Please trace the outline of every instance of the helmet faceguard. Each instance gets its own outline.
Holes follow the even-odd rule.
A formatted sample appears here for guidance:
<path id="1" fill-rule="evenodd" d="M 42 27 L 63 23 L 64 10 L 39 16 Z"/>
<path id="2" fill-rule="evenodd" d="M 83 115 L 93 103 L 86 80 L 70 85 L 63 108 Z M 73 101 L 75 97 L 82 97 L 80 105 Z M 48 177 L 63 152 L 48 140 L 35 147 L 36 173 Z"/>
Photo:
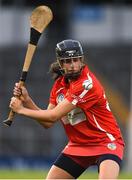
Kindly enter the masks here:
<path id="1" fill-rule="evenodd" d="M 74 79 L 78 77 L 80 75 L 82 68 L 84 64 L 83 63 L 83 59 L 84 57 L 82 47 L 79 41 L 68 39 L 70 40 L 65 40 L 61 42 L 56 45 L 56 55 L 57 61 L 59 65 L 62 70 L 64 76 L 68 79 Z M 70 73 L 65 73 L 65 72 L 62 66 L 62 62 L 64 62 L 69 59 L 73 59 L 75 58 L 79 58 L 82 62 L 82 66 L 80 67 L 80 71 L 75 73 L 69 74 Z"/>

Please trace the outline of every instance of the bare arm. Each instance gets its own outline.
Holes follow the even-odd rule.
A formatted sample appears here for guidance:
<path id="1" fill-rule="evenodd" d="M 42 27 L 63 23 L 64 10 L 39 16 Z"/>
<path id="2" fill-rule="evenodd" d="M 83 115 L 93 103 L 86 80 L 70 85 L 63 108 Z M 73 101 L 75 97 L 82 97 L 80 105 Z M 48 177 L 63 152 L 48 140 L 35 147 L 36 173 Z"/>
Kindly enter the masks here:
<path id="1" fill-rule="evenodd" d="M 41 121 L 38 122 L 45 128 L 49 128 L 54 124 L 51 122 L 47 122 L 43 121 L 39 122 Z M 47 108 L 48 109 L 53 109 L 55 106 L 56 105 L 50 104 L 49 104 Z"/>
<path id="2" fill-rule="evenodd" d="M 45 123 L 52 123 L 52 124 L 54 123 L 62 117 L 66 115 L 69 112 L 75 108 L 75 106 L 73 105 L 66 99 L 60 103 L 55 107 L 51 109 L 43 110 L 42 109 L 36 110 L 29 109 L 24 107 L 21 101 L 21 100 L 18 99 L 13 97 L 11 101 L 10 106 L 14 112 L 18 113 L 19 114 L 27 116 L 38 121 L 40 124 Z"/>
<path id="3" fill-rule="evenodd" d="M 39 110 L 41 109 L 37 106 L 29 95 L 29 94 L 25 86 L 20 87 L 20 84 L 18 83 L 16 83 L 14 87 L 13 94 L 14 96 L 19 97 L 20 97 L 20 99 L 22 102 L 24 107 L 30 109 L 35 110 Z M 48 122 L 43 122 L 45 121 L 41 122 L 43 121 L 39 122 L 44 128 L 48 128 L 52 126 L 53 124 L 54 123 Z M 49 104 L 47 108 L 48 109 L 53 109 L 55 106 L 53 104 Z"/>
<path id="4" fill-rule="evenodd" d="M 40 109 L 34 102 L 30 96 L 29 96 L 27 100 L 24 102 L 23 103 L 24 107 L 34 110 L 39 110 Z"/>

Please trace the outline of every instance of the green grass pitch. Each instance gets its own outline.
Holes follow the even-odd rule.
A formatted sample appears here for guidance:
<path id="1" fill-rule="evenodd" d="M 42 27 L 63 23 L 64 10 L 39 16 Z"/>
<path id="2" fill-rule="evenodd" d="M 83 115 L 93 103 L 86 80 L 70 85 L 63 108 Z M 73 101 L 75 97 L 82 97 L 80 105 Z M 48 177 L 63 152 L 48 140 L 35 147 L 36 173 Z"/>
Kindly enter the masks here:
<path id="1" fill-rule="evenodd" d="M 42 170 L 0 170 L 0 179 L 34 179 L 38 180 L 41 179 L 45 179 L 46 175 L 48 171 Z M 97 179 L 97 176 L 98 178 L 97 172 L 91 171 L 87 171 L 81 175 L 79 179 Z M 119 177 L 119 179 L 132 179 L 132 172 L 131 174 L 123 172 L 122 171 Z"/>

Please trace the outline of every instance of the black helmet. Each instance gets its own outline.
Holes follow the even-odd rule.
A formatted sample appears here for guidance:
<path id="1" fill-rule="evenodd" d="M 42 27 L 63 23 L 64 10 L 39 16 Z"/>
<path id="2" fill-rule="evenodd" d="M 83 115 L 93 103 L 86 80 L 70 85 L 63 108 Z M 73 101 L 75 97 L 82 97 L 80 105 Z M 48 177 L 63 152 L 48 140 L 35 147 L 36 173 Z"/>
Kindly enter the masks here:
<path id="1" fill-rule="evenodd" d="M 82 47 L 79 41 L 74 40 L 70 39 L 66 40 L 64 40 L 58 43 L 57 42 L 56 49 L 56 56 L 58 60 L 61 59 L 65 59 L 70 57 L 72 58 L 77 57 L 81 57 L 83 56 L 83 52 Z"/>
<path id="2" fill-rule="evenodd" d="M 79 41 L 74 40 L 70 39 L 66 40 L 64 40 L 58 43 L 57 42 L 56 49 L 56 55 L 57 61 L 60 67 L 61 72 L 65 77 L 65 79 L 77 79 L 80 75 L 81 71 L 84 66 L 83 57 L 84 59 L 83 54 L 83 52 L 82 47 Z M 62 64 L 63 60 L 68 59 L 70 58 L 72 59 L 75 58 L 80 58 L 81 62 L 82 62 L 80 68 L 81 69 L 77 72 L 71 73 L 65 72 L 65 71 L 62 66 Z"/>

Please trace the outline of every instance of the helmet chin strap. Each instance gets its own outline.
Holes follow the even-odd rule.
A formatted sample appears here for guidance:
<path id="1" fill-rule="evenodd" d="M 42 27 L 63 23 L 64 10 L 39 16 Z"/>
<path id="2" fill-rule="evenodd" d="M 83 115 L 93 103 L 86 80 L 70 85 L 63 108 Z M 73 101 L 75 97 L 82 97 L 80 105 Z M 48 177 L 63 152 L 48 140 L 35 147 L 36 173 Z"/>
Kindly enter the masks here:
<path id="1" fill-rule="evenodd" d="M 62 75 L 67 79 L 65 80 L 73 80 L 77 79 L 80 75 L 83 68 L 85 66 L 84 61 L 84 57 L 82 57 L 80 66 L 80 70 L 77 72 L 70 73 L 66 72 L 66 69 L 62 67 L 61 63 L 60 62 L 58 58 L 57 60 L 58 64 L 59 64 Z M 72 63 L 71 66 L 73 65 Z"/>
<path id="2" fill-rule="evenodd" d="M 74 73 L 68 73 L 63 76 L 68 80 L 74 80 L 78 79 L 79 75 L 80 77 L 81 71 Z"/>

